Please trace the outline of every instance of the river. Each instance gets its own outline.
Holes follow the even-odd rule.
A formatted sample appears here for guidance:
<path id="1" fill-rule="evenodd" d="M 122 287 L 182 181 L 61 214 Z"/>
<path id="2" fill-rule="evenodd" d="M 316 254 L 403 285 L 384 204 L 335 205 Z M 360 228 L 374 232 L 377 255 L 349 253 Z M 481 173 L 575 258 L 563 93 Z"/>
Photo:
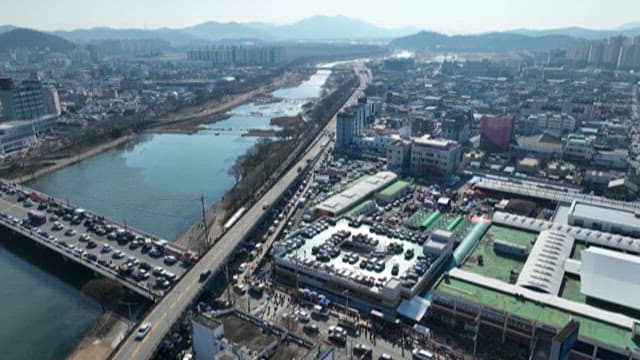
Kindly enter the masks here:
<path id="1" fill-rule="evenodd" d="M 267 104 L 244 104 L 232 110 L 228 119 L 204 126 L 196 134 L 144 134 L 133 141 L 30 182 L 28 186 L 86 208 L 96 213 L 172 241 L 199 217 L 201 210 L 199 196 L 204 195 L 207 204 L 212 204 L 223 196 L 234 184 L 234 178 L 226 173 L 237 158 L 246 153 L 258 139 L 241 135 L 249 128 L 270 129 L 269 121 L 271 117 L 297 115 L 308 100 L 319 96 L 331 71 L 320 70 L 299 86 L 277 90 L 273 94 L 279 101 Z M 20 256 L 0 243 L 0 317 L 0 344 L 3 359 L 57 359 L 66 357 L 100 314 L 100 306 L 77 290 L 82 282 L 70 278 L 65 274 L 51 275 L 56 272 L 48 266 L 46 259 L 35 260 L 26 255 Z"/>

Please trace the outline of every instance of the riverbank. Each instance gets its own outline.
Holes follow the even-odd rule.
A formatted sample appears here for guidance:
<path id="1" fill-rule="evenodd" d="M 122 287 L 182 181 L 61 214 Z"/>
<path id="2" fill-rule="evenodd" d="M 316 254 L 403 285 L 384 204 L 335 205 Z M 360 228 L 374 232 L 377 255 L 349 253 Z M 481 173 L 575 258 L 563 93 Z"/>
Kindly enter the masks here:
<path id="1" fill-rule="evenodd" d="M 197 132 L 203 124 L 211 124 L 231 117 L 227 112 L 234 108 L 247 103 L 251 102 L 256 98 L 265 97 L 277 89 L 298 86 L 304 81 L 306 74 L 299 72 L 287 73 L 269 84 L 245 93 L 234 96 L 226 96 L 220 100 L 207 103 L 197 108 L 191 108 L 190 112 L 184 114 L 185 110 L 180 111 L 178 115 L 171 116 L 146 130 L 147 132 L 156 133 L 174 133 L 191 134 Z M 264 102 L 267 104 L 271 102 Z"/>
<path id="2" fill-rule="evenodd" d="M 114 148 L 134 139 L 138 135 L 134 134 L 129 134 L 129 135 L 121 137 L 115 140 L 99 145 L 77 155 L 62 158 L 54 160 L 50 160 L 41 168 L 28 174 L 15 177 L 11 179 L 13 182 L 20 183 L 27 182 L 56 171 L 65 167 L 79 162 Z"/>
<path id="3" fill-rule="evenodd" d="M 293 73 L 287 73 L 275 79 L 269 83 L 247 92 L 230 96 L 226 96 L 220 100 L 212 100 L 197 107 L 187 107 L 165 116 L 165 118 L 154 122 L 143 132 L 156 133 L 172 133 L 191 134 L 197 132 L 202 124 L 213 123 L 229 118 L 227 112 L 235 107 L 251 101 L 256 97 L 265 96 L 277 89 L 290 86 L 295 86 L 303 81 L 305 74 L 301 70 Z M 36 159 L 28 159 L 24 161 L 25 165 L 19 168 L 0 170 L 1 176 L 18 183 L 30 181 L 104 152 L 134 139 L 138 134 L 132 133 L 108 142 L 88 146 L 77 151 L 77 155 L 42 160 Z"/>
<path id="4" fill-rule="evenodd" d="M 100 316 L 94 326 L 76 346 L 73 351 L 67 358 L 71 360 L 98 359 L 107 359 L 120 342 L 126 335 L 130 326 L 129 321 L 110 311 L 107 311 Z"/>

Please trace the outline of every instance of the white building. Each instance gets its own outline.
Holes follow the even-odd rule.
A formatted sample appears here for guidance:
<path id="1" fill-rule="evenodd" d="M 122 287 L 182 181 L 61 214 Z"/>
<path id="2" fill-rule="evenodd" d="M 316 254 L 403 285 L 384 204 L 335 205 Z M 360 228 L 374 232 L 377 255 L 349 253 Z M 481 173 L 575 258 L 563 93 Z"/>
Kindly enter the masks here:
<path id="1" fill-rule="evenodd" d="M 569 209 L 568 220 L 568 224 L 575 226 L 612 233 L 637 237 L 640 236 L 640 217 L 635 213 L 628 211 L 601 206 L 597 206 L 574 201 Z"/>
<path id="2" fill-rule="evenodd" d="M 353 106 L 345 109 L 337 115 L 336 134 L 336 140 L 335 147 L 341 147 L 348 146 L 354 143 L 357 139 L 361 137 L 363 131 L 365 115 L 365 108 L 363 107 Z"/>
<path id="3" fill-rule="evenodd" d="M 212 359 L 216 358 L 217 354 L 221 352 L 221 346 L 224 335 L 224 329 L 223 324 L 210 317 L 203 315 L 197 315 L 191 320 L 192 330 L 192 340 L 194 355 L 196 360 L 203 359 Z"/>
<path id="4" fill-rule="evenodd" d="M 421 174 L 429 171 L 444 174 L 449 174 L 456 171 L 461 161 L 462 152 L 461 147 L 457 142 L 452 140 L 432 139 L 427 135 L 422 137 L 413 139 L 411 148 L 410 165 L 411 171 L 417 174 Z"/>
<path id="5" fill-rule="evenodd" d="M 637 310 L 640 310 L 640 283 L 637 278 L 637 274 L 640 273 L 640 257 L 635 255 L 627 254 L 602 248 L 592 246 L 582 251 L 581 266 L 580 265 L 581 293 L 584 295 L 616 304 Z"/>
<path id="6" fill-rule="evenodd" d="M 576 125 L 576 121 L 574 117 L 569 115 L 565 113 L 560 114 L 548 113 L 541 113 L 536 116 L 537 124 L 538 129 L 543 130 L 549 130 L 561 132 L 574 132 Z"/>
<path id="7" fill-rule="evenodd" d="M 589 161 L 594 157 L 595 151 L 591 139 L 590 139 L 582 135 L 573 134 L 568 136 L 566 143 L 563 149 L 563 157 L 574 160 L 585 161 Z"/>

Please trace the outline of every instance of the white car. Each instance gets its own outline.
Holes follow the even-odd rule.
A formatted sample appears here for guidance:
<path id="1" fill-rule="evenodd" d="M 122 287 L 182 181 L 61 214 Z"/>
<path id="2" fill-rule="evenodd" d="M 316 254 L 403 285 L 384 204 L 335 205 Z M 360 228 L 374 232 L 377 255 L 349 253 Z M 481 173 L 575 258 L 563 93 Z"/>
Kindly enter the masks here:
<path id="1" fill-rule="evenodd" d="M 299 321 L 305 323 L 309 322 L 310 320 L 310 314 L 305 311 L 299 311 L 296 313 L 298 320 Z"/>
<path id="2" fill-rule="evenodd" d="M 151 328 L 151 324 L 150 322 L 146 322 L 139 327 L 136 333 L 135 339 L 138 340 L 140 340 L 144 338 L 150 330 Z"/>
<path id="3" fill-rule="evenodd" d="M 412 358 L 418 360 L 429 360 L 434 359 L 434 356 L 432 352 L 424 349 L 420 349 L 416 348 L 412 350 Z"/>

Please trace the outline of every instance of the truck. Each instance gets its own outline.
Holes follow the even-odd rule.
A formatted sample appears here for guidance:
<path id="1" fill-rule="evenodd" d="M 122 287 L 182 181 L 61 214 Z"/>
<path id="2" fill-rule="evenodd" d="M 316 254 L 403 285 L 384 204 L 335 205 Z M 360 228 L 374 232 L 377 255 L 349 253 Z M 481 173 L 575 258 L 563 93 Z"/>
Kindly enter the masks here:
<path id="1" fill-rule="evenodd" d="M 33 226 L 39 226 L 45 223 L 46 223 L 46 213 L 40 211 L 32 210 L 28 212 L 28 218 L 30 222 Z"/>

